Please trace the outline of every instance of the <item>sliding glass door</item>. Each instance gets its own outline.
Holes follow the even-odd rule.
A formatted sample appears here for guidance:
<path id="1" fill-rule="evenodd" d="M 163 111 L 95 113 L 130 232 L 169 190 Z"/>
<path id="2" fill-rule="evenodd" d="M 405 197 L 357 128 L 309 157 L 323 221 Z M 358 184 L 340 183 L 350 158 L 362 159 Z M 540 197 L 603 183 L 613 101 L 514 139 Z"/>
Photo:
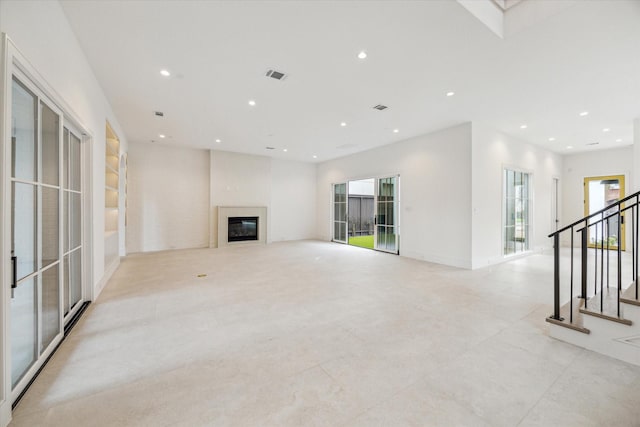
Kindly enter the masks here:
<path id="1" fill-rule="evenodd" d="M 79 309 L 83 302 L 82 229 L 82 134 L 70 124 L 65 123 L 63 113 L 23 75 L 15 73 L 11 82 L 11 136 L 10 157 L 5 165 L 10 183 L 8 214 L 10 234 L 11 265 L 10 338 L 12 394 L 14 398 L 19 395 L 62 338 L 64 325 Z"/>
<path id="2" fill-rule="evenodd" d="M 60 264 L 61 242 L 60 238 L 61 218 L 61 202 L 60 179 L 62 118 L 59 110 L 39 96 L 23 82 L 14 77 L 12 84 L 11 185 L 11 254 L 12 266 L 11 333 L 12 387 L 19 390 L 29 378 L 23 381 L 32 367 L 62 336 L 61 298 L 60 285 L 61 269 Z"/>
<path id="3" fill-rule="evenodd" d="M 375 225 L 374 248 L 377 250 L 398 254 L 398 227 L 397 223 L 398 195 L 398 176 L 389 177 L 376 179 L 376 187 L 375 204 L 376 208 L 375 217 Z"/>

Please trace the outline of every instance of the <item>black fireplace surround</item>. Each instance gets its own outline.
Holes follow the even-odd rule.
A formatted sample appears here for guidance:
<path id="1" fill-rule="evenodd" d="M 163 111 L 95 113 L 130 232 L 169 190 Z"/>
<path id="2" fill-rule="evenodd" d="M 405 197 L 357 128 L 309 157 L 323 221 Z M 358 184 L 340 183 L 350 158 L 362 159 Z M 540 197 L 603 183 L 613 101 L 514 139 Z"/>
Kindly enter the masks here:
<path id="1" fill-rule="evenodd" d="M 252 217 L 228 217 L 228 242 L 255 241 L 259 240 L 258 223 L 258 216 Z"/>

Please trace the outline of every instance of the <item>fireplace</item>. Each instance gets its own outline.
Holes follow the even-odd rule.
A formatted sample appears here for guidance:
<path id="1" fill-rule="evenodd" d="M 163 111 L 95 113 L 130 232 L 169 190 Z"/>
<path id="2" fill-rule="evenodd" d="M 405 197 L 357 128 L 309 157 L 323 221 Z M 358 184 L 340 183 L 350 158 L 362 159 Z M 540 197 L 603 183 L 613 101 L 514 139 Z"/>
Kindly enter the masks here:
<path id="1" fill-rule="evenodd" d="M 220 248 L 239 245 L 246 245 L 267 244 L 267 232 L 268 228 L 267 217 L 267 208 L 259 206 L 218 206 L 216 210 L 213 224 L 217 224 L 217 227 L 212 227 L 212 247 Z"/>
<path id="2" fill-rule="evenodd" d="M 259 217 L 255 216 L 244 216 L 242 217 L 228 217 L 228 242 L 255 241 L 259 240 L 259 236 L 258 223 Z"/>

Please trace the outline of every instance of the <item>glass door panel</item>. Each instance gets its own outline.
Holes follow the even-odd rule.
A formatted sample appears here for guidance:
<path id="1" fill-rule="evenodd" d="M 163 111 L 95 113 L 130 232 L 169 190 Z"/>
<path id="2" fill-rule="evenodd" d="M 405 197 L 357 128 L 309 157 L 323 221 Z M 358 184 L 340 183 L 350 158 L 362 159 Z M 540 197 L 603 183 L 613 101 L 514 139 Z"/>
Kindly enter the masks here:
<path id="1" fill-rule="evenodd" d="M 19 283 L 19 286 L 14 290 L 11 302 L 11 361 L 12 387 L 14 387 L 36 360 L 38 355 L 37 348 L 37 291 L 34 278 L 30 278 Z"/>
<path id="2" fill-rule="evenodd" d="M 36 197 L 37 187 L 32 184 L 28 184 L 17 182 L 12 182 L 12 237 L 12 256 L 16 257 L 15 259 L 18 281 L 35 272 L 37 268 L 37 238 L 36 233 L 37 223 L 36 210 L 37 202 Z M 15 236 L 21 236 L 16 239 Z"/>
<path id="3" fill-rule="evenodd" d="M 16 79 L 14 78 L 12 82 L 12 168 L 12 175 L 14 178 L 28 182 L 34 182 L 36 179 L 37 165 L 37 129 L 38 107 L 37 97 Z"/>
<path id="4" fill-rule="evenodd" d="M 59 261 L 59 245 L 60 241 L 59 230 L 59 216 L 60 212 L 59 201 L 59 192 L 57 188 L 52 188 L 43 186 L 41 190 L 42 204 L 41 216 L 42 226 L 42 268 L 46 267 L 51 264 Z"/>
<path id="5" fill-rule="evenodd" d="M 585 197 L 585 216 L 606 208 L 624 197 L 624 175 L 612 176 L 588 177 L 584 179 Z M 618 225 L 618 217 L 614 216 L 605 223 L 599 223 L 588 228 L 588 243 L 590 247 L 601 247 L 603 244 L 605 248 L 617 250 L 619 243 L 622 251 L 625 249 L 624 240 L 624 221 Z M 604 217 L 606 217 L 617 212 L 618 208 L 614 207 L 604 211 Z M 603 218 L 603 215 L 597 215 L 589 220 L 589 224 L 594 224 Z M 620 234 L 618 234 L 618 227 L 620 227 Z"/>
<path id="6" fill-rule="evenodd" d="M 62 276 L 63 288 L 63 300 L 65 323 L 74 315 L 74 308 L 82 299 L 82 247 L 82 204 L 81 181 L 81 140 L 77 131 L 64 127 L 63 191 L 63 227 L 65 231 L 63 235 L 63 250 L 64 260 Z"/>
<path id="7" fill-rule="evenodd" d="M 59 263 L 43 271 L 41 277 L 42 285 L 41 283 L 42 295 L 41 299 L 42 321 L 42 342 L 40 348 L 41 353 L 46 349 L 53 340 L 60 332 L 60 326 L 59 321 L 60 317 L 59 272 Z"/>
<path id="8" fill-rule="evenodd" d="M 341 183 L 339 184 L 334 184 L 333 189 L 334 214 L 333 219 L 333 240 L 337 242 L 347 243 L 347 183 Z"/>
<path id="9" fill-rule="evenodd" d="M 57 339 L 61 338 L 60 257 L 61 238 L 60 227 L 61 204 L 60 179 L 60 157 L 61 115 L 41 99 L 36 93 L 14 77 L 12 81 L 11 130 L 12 151 L 11 160 L 11 206 L 10 213 L 12 258 L 17 280 L 12 283 L 12 296 L 10 304 L 11 334 L 10 339 L 12 384 L 14 396 L 18 394 L 29 381 L 37 366 Z"/>
<path id="10" fill-rule="evenodd" d="M 60 158 L 59 152 L 60 146 L 60 117 L 50 108 L 43 102 L 41 102 L 41 149 L 42 153 L 41 160 L 42 176 L 41 183 L 55 186 L 59 185 L 59 181 L 60 171 L 59 172 Z"/>
<path id="11" fill-rule="evenodd" d="M 389 177 L 376 180 L 376 224 L 375 249 L 388 252 L 398 253 L 398 237 L 396 220 L 397 214 L 397 196 L 398 192 L 397 183 L 397 177 Z"/>

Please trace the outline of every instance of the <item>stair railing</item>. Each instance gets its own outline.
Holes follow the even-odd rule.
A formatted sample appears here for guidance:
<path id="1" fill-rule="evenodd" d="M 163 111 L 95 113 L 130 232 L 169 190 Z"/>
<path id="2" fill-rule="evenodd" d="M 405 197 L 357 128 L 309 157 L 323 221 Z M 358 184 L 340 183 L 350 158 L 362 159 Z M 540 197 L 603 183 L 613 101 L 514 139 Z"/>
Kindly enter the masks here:
<path id="1" fill-rule="evenodd" d="M 610 274 L 610 251 L 614 247 L 617 254 L 617 262 L 614 269 L 616 273 L 617 299 L 617 316 L 620 317 L 620 296 L 622 289 L 622 244 L 624 240 L 621 227 L 625 220 L 625 213 L 631 211 L 631 270 L 632 283 L 635 287 L 635 299 L 638 300 L 639 226 L 640 192 L 637 192 L 554 232 L 548 236 L 553 239 L 554 257 L 554 297 L 553 314 L 550 318 L 559 321 L 565 321 L 561 316 L 561 295 L 560 236 L 566 232 L 570 233 L 569 313 L 569 323 L 573 323 L 574 277 L 574 237 L 575 233 L 580 233 L 580 261 L 581 285 L 579 298 L 584 300 L 584 309 L 588 309 L 588 301 L 590 297 L 600 294 L 600 312 L 604 311 L 604 287 L 610 288 L 609 278 Z M 594 258 L 593 264 L 594 280 L 593 292 L 589 292 L 588 280 L 588 250 L 591 242 Z M 587 241 L 590 234 L 592 242 Z M 611 243 L 615 237 L 615 246 Z M 600 288 L 598 293 L 598 275 Z"/>

